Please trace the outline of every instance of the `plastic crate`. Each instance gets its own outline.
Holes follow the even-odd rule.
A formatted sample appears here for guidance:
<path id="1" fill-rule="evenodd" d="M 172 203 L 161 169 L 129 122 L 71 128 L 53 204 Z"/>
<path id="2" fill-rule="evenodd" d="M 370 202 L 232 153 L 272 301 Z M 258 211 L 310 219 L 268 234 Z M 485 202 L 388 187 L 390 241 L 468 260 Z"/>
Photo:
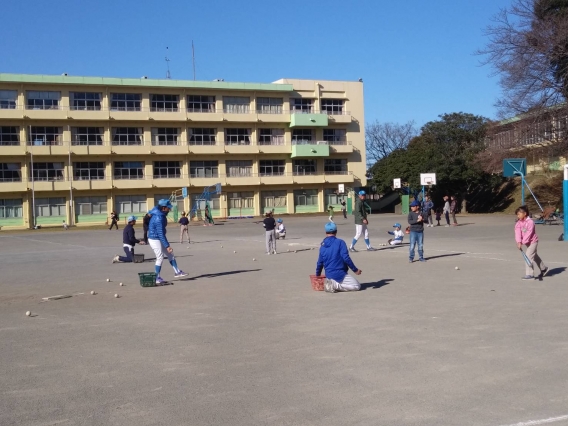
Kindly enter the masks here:
<path id="1" fill-rule="evenodd" d="M 156 286 L 156 273 L 152 272 L 153 273 L 138 273 L 140 282 L 141 287 L 151 287 Z"/>
<path id="2" fill-rule="evenodd" d="M 326 278 L 327 277 L 323 276 L 310 275 L 310 279 L 313 291 L 324 291 L 324 283 Z"/>
<path id="3" fill-rule="evenodd" d="M 134 254 L 134 263 L 143 263 L 144 261 L 144 254 Z"/>

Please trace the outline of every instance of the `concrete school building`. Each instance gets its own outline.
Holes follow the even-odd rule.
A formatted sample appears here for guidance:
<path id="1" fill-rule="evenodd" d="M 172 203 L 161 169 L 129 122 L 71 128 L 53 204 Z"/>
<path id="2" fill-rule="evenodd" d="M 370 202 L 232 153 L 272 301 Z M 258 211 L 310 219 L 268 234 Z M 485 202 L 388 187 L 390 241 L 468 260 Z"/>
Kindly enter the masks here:
<path id="1" fill-rule="evenodd" d="M 168 198 L 173 192 L 187 186 L 189 197 L 178 202 L 178 209 L 188 211 L 206 187 L 222 183 L 222 193 L 213 197 L 211 204 L 214 217 L 257 215 L 272 209 L 277 213 L 324 212 L 330 204 L 338 207 L 338 183 L 352 189 L 366 185 L 363 82 L 282 79 L 269 84 L 169 80 L 6 74 L 0 73 L 0 228 L 30 228 L 34 225 L 60 225 L 64 222 L 77 225 L 105 223 L 111 211 L 116 210 L 123 221 L 129 214 L 142 215 L 161 198 Z"/>

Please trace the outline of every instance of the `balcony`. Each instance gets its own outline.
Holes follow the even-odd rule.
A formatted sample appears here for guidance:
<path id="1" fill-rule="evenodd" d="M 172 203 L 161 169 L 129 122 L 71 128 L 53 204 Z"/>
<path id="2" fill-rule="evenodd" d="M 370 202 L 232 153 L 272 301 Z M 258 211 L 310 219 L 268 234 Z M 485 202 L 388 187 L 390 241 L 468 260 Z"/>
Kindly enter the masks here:
<path id="1" fill-rule="evenodd" d="M 67 113 L 68 107 L 63 107 L 60 105 L 43 108 L 37 107 L 26 107 L 23 113 L 23 118 L 28 118 L 34 120 L 65 120 L 67 117 Z"/>
<path id="2" fill-rule="evenodd" d="M 6 193 L 25 192 L 27 191 L 27 187 L 26 182 L 25 182 L 20 179 L 21 180 L 4 180 L 0 181 L 0 193 Z"/>
<path id="3" fill-rule="evenodd" d="M 256 112 L 247 108 L 225 108 L 223 111 L 223 121 L 234 122 L 257 122 Z"/>
<path id="4" fill-rule="evenodd" d="M 189 185 L 193 187 L 206 187 L 214 185 L 217 183 L 224 181 L 224 179 L 218 173 L 214 176 L 190 176 Z"/>
<path id="5" fill-rule="evenodd" d="M 71 106 L 67 111 L 67 119 L 86 120 L 109 120 L 109 114 L 108 110 L 101 107 L 77 107 Z"/>
<path id="6" fill-rule="evenodd" d="M 353 151 L 353 147 L 352 142 L 348 141 L 328 141 L 330 148 L 331 153 L 352 153 Z"/>
<path id="7" fill-rule="evenodd" d="M 224 119 L 223 112 L 222 108 L 218 110 L 214 108 L 190 108 L 186 109 L 186 121 L 207 122 L 222 122 Z"/>
<path id="8" fill-rule="evenodd" d="M 324 172 L 324 181 L 327 183 L 354 183 L 354 176 L 352 171 L 339 171 L 337 172 Z"/>
<path id="9" fill-rule="evenodd" d="M 260 174 L 260 184 L 263 185 L 292 184 L 293 182 L 293 173 L 287 172 L 282 173 L 266 174 Z"/>
<path id="10" fill-rule="evenodd" d="M 24 109 L 22 105 L 16 105 L 13 105 L 9 108 L 0 108 L 0 114 L 3 120 L 4 119 L 22 119 L 24 115 Z"/>
<path id="11" fill-rule="evenodd" d="M 224 145 L 218 144 L 216 141 L 214 144 L 209 142 L 203 143 L 189 142 L 189 154 L 201 154 L 205 155 L 220 154 L 224 153 L 225 149 Z"/>
<path id="12" fill-rule="evenodd" d="M 126 107 L 110 108 L 108 114 L 108 118 L 111 120 L 130 121 L 147 120 L 149 117 L 149 113 L 148 108 L 138 107 Z"/>
<path id="13" fill-rule="evenodd" d="M 26 153 L 26 146 L 18 143 L 17 145 L 0 145 L 0 156 L 16 156 L 25 155 Z"/>
<path id="14" fill-rule="evenodd" d="M 151 188 L 153 179 L 147 179 L 143 178 L 139 179 L 119 179 L 115 178 L 112 182 L 113 188 L 120 189 L 128 189 L 147 188 Z"/>
<path id="15" fill-rule="evenodd" d="M 154 176 L 152 180 L 152 187 L 157 188 L 178 188 L 183 187 L 188 185 L 188 180 L 187 175 L 181 174 L 177 176 L 167 177 L 162 177 Z"/>
<path id="16" fill-rule="evenodd" d="M 189 150 L 186 142 L 179 141 L 177 142 L 170 142 L 164 143 L 156 142 L 152 142 L 152 144 L 149 148 L 151 154 L 166 155 L 178 155 L 182 154 L 183 155 L 188 154 Z"/>
<path id="17" fill-rule="evenodd" d="M 45 155 L 51 155 L 68 156 L 70 147 L 68 142 L 57 141 L 51 142 L 27 141 L 26 152 L 32 153 L 34 155 L 44 156 Z"/>
<path id="18" fill-rule="evenodd" d="M 333 123 L 342 124 L 347 124 L 351 123 L 352 119 L 351 114 L 349 111 L 321 111 L 329 116 L 328 117 L 329 122 Z"/>
<path id="19" fill-rule="evenodd" d="M 325 183 L 323 174 L 316 172 L 293 172 L 293 183 L 300 184 Z"/>
<path id="20" fill-rule="evenodd" d="M 290 111 L 278 110 L 271 112 L 267 110 L 256 110 L 256 122 L 273 123 L 290 123 Z"/>
<path id="21" fill-rule="evenodd" d="M 132 155 L 151 154 L 151 148 L 149 145 L 145 145 L 144 140 L 139 143 L 123 143 L 111 142 L 111 153 L 120 155 L 127 154 Z"/>
<path id="22" fill-rule="evenodd" d="M 32 187 L 36 191 L 68 191 L 70 188 L 70 182 L 65 179 L 41 180 L 36 180 L 32 182 L 32 180 L 28 178 L 27 185 L 28 190 L 32 190 Z"/>
<path id="23" fill-rule="evenodd" d="M 104 141 L 99 144 L 84 144 L 81 142 L 71 142 L 71 153 L 75 155 L 108 155 L 111 151 L 110 142 Z"/>
<path id="24" fill-rule="evenodd" d="M 313 112 L 307 111 L 305 112 L 297 110 L 291 111 L 289 128 L 300 127 L 328 127 L 328 115 L 325 113 Z"/>
<path id="25" fill-rule="evenodd" d="M 75 180 L 75 178 L 72 182 L 72 186 L 74 190 L 104 190 L 112 188 L 112 182 L 108 179 L 84 180 Z"/>
<path id="26" fill-rule="evenodd" d="M 224 185 L 233 186 L 246 186 L 253 185 L 255 186 L 260 184 L 260 178 L 258 174 L 250 172 L 251 173 L 240 175 L 227 175 L 220 180 Z"/>
<path id="27" fill-rule="evenodd" d="M 249 154 L 258 153 L 259 149 L 257 145 L 253 144 L 252 141 L 248 142 L 242 141 L 237 142 L 229 141 L 225 141 L 224 150 L 225 152 L 235 154 Z"/>
<path id="28" fill-rule="evenodd" d="M 291 158 L 302 157 L 329 157 L 330 153 L 328 142 L 324 141 L 292 141 L 292 153 Z"/>
<path id="29" fill-rule="evenodd" d="M 287 142 L 282 139 L 278 139 L 267 142 L 268 141 L 261 141 L 257 142 L 258 146 L 258 152 L 266 154 L 290 154 L 292 150 L 290 142 Z"/>
<path id="30" fill-rule="evenodd" d="M 151 107 L 148 115 L 147 116 L 149 120 L 162 121 L 186 121 L 186 115 L 185 111 L 180 108 L 159 108 Z"/>

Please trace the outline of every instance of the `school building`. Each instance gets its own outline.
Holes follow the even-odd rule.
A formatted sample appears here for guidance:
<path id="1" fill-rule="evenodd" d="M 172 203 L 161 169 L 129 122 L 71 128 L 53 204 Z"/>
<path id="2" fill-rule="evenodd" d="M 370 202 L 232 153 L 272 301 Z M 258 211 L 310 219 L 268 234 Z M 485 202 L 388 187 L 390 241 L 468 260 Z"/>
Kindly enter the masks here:
<path id="1" fill-rule="evenodd" d="M 157 199 L 168 198 L 174 191 L 187 188 L 188 198 L 178 200 L 178 210 L 189 211 L 206 187 L 221 183 L 223 193 L 214 195 L 210 203 L 215 217 L 258 215 L 273 208 L 276 213 L 323 212 L 329 204 L 338 206 L 338 183 L 352 189 L 366 185 L 363 82 L 282 79 L 269 84 L 238 83 L 211 81 L 140 79 L 8 74 L 0 74 L 0 228 L 30 228 L 34 225 L 89 224 L 105 223 L 111 210 L 116 210 L 123 220 L 130 214 L 142 215 L 154 206 Z"/>

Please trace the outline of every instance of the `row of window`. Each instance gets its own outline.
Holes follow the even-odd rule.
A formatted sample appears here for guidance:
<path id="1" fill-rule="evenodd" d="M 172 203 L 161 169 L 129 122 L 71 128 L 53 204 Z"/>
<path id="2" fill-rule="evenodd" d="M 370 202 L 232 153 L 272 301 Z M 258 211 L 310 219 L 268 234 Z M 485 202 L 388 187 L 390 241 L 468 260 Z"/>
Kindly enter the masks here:
<path id="1" fill-rule="evenodd" d="M 35 181 L 55 181 L 64 179 L 64 162 L 35 162 L 29 166 L 29 177 Z M 73 167 L 73 180 L 105 180 L 106 162 L 74 162 Z M 144 179 L 145 163 L 138 161 L 115 161 L 113 179 Z M 181 161 L 154 161 L 153 166 L 153 178 L 180 178 L 183 165 Z M 190 177 L 219 177 L 218 161 L 189 161 Z M 253 176 L 253 160 L 226 160 L 226 167 L 227 177 L 240 177 Z M 285 174 L 286 160 L 259 160 L 259 176 L 277 176 Z M 17 182 L 22 180 L 21 163 L 0 163 L 0 182 Z M 292 161 L 294 175 L 317 175 L 317 160 L 303 159 Z M 346 159 L 324 159 L 324 174 L 344 174 L 348 172 Z"/>
<path id="2" fill-rule="evenodd" d="M 28 145 L 59 145 L 63 143 L 63 128 L 50 126 L 29 126 Z M 104 138 L 104 127 L 71 127 L 71 144 L 76 145 L 102 145 Z M 144 129 L 139 127 L 112 127 L 111 132 L 113 145 L 144 145 Z M 178 145 L 181 141 L 181 128 L 151 128 L 151 141 L 153 145 Z M 204 145 L 215 145 L 217 141 L 217 128 L 188 128 L 189 144 Z M 224 139 L 226 144 L 251 144 L 252 128 L 224 128 Z M 284 144 L 285 129 L 261 128 L 258 132 L 258 144 L 263 145 L 280 145 Z M 0 126 L 0 145 L 20 145 L 20 128 L 16 126 Z M 315 129 L 292 129 L 291 137 L 293 142 L 308 142 L 315 141 Z M 332 142 L 346 142 L 346 129 L 323 129 L 323 141 Z"/>
<path id="3" fill-rule="evenodd" d="M 26 109 L 60 109 L 61 92 L 53 91 L 26 91 Z M 111 111 L 142 111 L 142 94 L 122 93 L 111 93 L 109 101 Z M 75 110 L 101 110 L 102 102 L 102 93 L 92 92 L 70 92 L 70 109 Z M 150 94 L 150 110 L 160 112 L 179 112 L 180 95 L 161 94 Z M 186 99 L 188 112 L 202 112 L 207 113 L 216 112 L 216 96 L 188 95 Z M 228 113 L 250 113 L 251 97 L 222 96 L 223 110 Z M 284 98 L 256 97 L 256 108 L 258 113 L 280 114 L 284 112 Z M 315 99 L 305 98 L 290 98 L 290 111 L 309 113 L 314 112 Z M 344 108 L 344 99 L 320 99 L 321 111 L 330 114 L 343 114 Z M 0 90 L 0 109 L 15 109 L 17 105 L 18 92 L 14 90 Z"/>

